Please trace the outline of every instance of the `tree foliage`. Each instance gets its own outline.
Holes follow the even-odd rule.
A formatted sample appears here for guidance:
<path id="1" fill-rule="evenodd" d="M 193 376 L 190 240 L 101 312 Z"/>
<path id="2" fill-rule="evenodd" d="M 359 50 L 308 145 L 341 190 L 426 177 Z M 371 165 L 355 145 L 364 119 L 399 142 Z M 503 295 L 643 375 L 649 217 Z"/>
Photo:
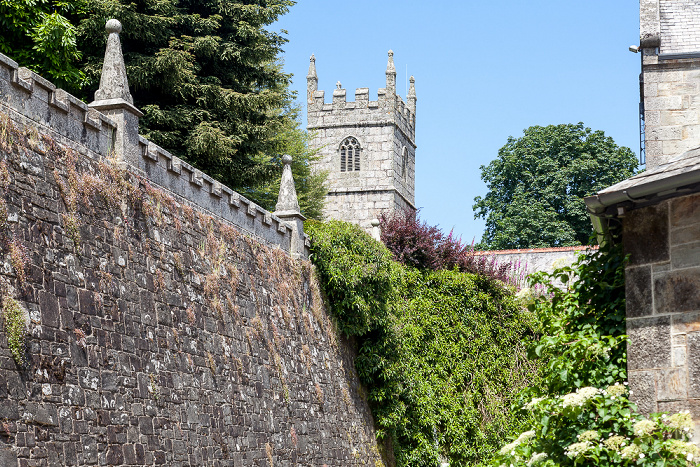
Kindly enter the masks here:
<path id="1" fill-rule="evenodd" d="M 509 410 L 520 390 L 529 384 L 537 385 L 536 363 L 527 358 L 523 341 L 533 334 L 534 325 L 528 312 L 518 305 L 510 288 L 486 276 L 450 270 L 432 271 L 405 267 L 391 260 L 389 251 L 356 226 L 337 221 L 327 223 L 307 222 L 305 228 L 312 238 L 311 254 L 333 315 L 344 333 L 355 337 L 359 350 L 355 363 L 360 379 L 366 387 L 379 435 L 391 439 L 398 466 L 436 466 L 446 459 L 453 465 L 475 465 L 488 458 L 508 436 L 522 427 L 523 417 Z"/>
<path id="2" fill-rule="evenodd" d="M 499 150 L 498 157 L 486 166 L 481 166 L 482 178 L 487 184 L 488 192 L 485 197 L 475 197 L 475 218 L 485 218 L 486 226 L 481 246 L 488 249 L 500 249 L 565 246 L 586 244 L 592 232 L 590 220 L 582 198 L 633 175 L 637 165 L 636 157 L 629 148 L 617 146 L 611 137 L 606 137 L 602 131 L 593 131 L 580 123 L 529 127 L 519 139 L 509 137 L 507 144 Z"/>
<path id="3" fill-rule="evenodd" d="M 145 113 L 139 124 L 142 134 L 191 164 L 270 210 L 274 210 L 281 173 L 281 155 L 287 153 L 294 157 L 293 167 L 302 212 L 309 217 L 320 217 L 325 193 L 322 188 L 324 174 L 312 174 L 308 163 L 313 154 L 308 148 L 308 137 L 299 127 L 298 110 L 293 103 L 294 95 L 289 91 L 290 76 L 282 71 L 280 57 L 285 37 L 267 28 L 295 3 L 291 0 L 261 0 L 253 1 L 207 0 L 200 1 L 148 0 L 133 2 L 125 0 L 80 0 L 76 2 L 0 0 L 0 50 L 20 63 L 51 79 L 85 101 L 90 101 L 99 85 L 106 42 L 105 23 L 109 18 L 118 18 L 123 26 L 121 41 L 134 104 Z"/>
<path id="4" fill-rule="evenodd" d="M 98 87 L 106 39 L 104 24 L 108 18 L 118 18 L 123 24 L 122 45 L 132 94 L 136 105 L 146 113 L 140 123 L 141 132 L 148 138 L 219 180 L 245 194 L 272 177 L 275 166 L 271 160 L 280 148 L 275 136 L 290 119 L 284 111 L 292 97 L 288 89 L 290 76 L 282 72 L 277 60 L 286 39 L 280 34 L 265 29 L 287 11 L 292 2 L 288 0 L 255 1 L 207 0 L 190 1 L 150 0 L 135 3 L 125 0 L 98 1 L 89 0 L 90 12 L 79 24 L 79 44 L 84 53 L 83 63 L 89 84 L 80 91 L 89 97 Z"/>
<path id="5" fill-rule="evenodd" d="M 76 28 L 67 17 L 78 17 L 85 12 L 85 1 L 37 0 L 0 0 L 0 52 L 10 57 L 22 65 L 53 81 L 60 86 L 81 85 L 85 76 L 77 65 L 82 55 L 78 49 Z"/>
<path id="6" fill-rule="evenodd" d="M 446 235 L 436 226 L 431 226 L 418 218 L 418 213 L 413 210 L 407 210 L 403 212 L 395 212 L 391 214 L 383 213 L 380 216 L 381 239 L 392 254 L 393 258 L 406 266 L 426 270 L 439 270 L 456 268 L 461 271 L 484 275 L 511 285 L 517 285 L 520 272 L 510 263 L 496 263 L 495 258 L 477 254 L 473 246 L 462 243 L 461 239 L 454 236 L 452 231 Z"/>

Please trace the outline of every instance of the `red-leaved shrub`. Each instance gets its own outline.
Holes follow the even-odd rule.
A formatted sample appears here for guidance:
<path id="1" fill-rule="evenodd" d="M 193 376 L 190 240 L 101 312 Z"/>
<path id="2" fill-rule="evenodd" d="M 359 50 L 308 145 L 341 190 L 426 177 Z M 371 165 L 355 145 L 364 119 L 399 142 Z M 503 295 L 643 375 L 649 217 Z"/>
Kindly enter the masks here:
<path id="1" fill-rule="evenodd" d="M 419 219 L 417 211 L 408 210 L 391 214 L 383 213 L 380 217 L 381 240 L 391 252 L 395 260 L 405 265 L 421 269 L 436 270 L 457 268 L 461 271 L 484 275 L 508 284 L 518 285 L 519 267 L 515 267 L 510 263 L 497 263 L 494 256 L 476 255 L 472 244 L 468 245 L 462 243 L 461 238 L 454 237 L 452 231 L 446 236 L 437 226 L 431 226 Z"/>

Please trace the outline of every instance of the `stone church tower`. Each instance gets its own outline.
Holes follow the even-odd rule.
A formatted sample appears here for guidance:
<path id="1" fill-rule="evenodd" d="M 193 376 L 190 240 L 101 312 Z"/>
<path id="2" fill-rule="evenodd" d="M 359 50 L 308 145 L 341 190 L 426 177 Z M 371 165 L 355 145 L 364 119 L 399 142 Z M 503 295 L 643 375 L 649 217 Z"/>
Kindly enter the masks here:
<path id="1" fill-rule="evenodd" d="M 326 184 L 328 190 L 324 212 L 326 218 L 339 219 L 357 224 L 369 232 L 374 219 L 382 213 L 408 209 L 415 210 L 415 125 L 416 99 L 414 77 L 410 77 L 410 86 L 406 105 L 396 93 L 396 72 L 393 60 L 393 52 L 389 50 L 386 74 L 386 88 L 378 90 L 378 101 L 369 101 L 369 88 L 357 88 L 354 102 L 346 102 L 346 91 L 339 82 L 333 93 L 332 104 L 324 103 L 324 91 L 319 91 L 314 56 L 311 56 L 307 84 L 308 130 L 312 137 L 311 146 L 320 149 L 320 159 L 313 169 L 329 172 Z"/>
<path id="2" fill-rule="evenodd" d="M 642 60 L 640 118 L 642 130 L 642 141 L 648 170 L 666 162 L 672 157 L 700 146 L 700 35 L 700 0 L 640 0 L 640 43 L 639 50 L 642 54 Z"/>

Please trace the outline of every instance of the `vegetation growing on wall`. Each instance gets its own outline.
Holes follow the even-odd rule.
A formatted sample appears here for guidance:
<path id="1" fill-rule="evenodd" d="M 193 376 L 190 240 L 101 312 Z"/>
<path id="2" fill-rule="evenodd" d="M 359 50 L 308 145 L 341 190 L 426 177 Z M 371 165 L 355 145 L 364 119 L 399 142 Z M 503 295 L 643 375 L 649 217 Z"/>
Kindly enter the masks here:
<path id="1" fill-rule="evenodd" d="M 27 329 L 25 319 L 25 314 L 20 304 L 13 297 L 5 296 L 3 299 L 3 305 L 2 309 L 4 322 L 4 327 L 9 349 L 14 360 L 18 366 L 23 367 L 27 365 L 26 354 L 26 343 Z"/>
<path id="2" fill-rule="evenodd" d="M 472 465 L 490 456 L 509 434 L 520 428 L 524 417 L 509 410 L 518 392 L 527 385 L 538 385 L 534 363 L 527 358 L 522 340 L 532 335 L 534 326 L 529 313 L 517 305 L 512 292 L 502 282 L 480 275 L 449 270 L 434 271 L 409 268 L 392 261 L 390 252 L 356 226 L 337 221 L 325 223 L 307 222 L 304 229 L 312 236 L 312 260 L 316 265 L 332 311 L 343 333 L 356 337 L 359 349 L 356 365 L 361 381 L 365 384 L 380 436 L 391 440 L 398 466 L 435 466 L 444 458 L 456 465 Z"/>

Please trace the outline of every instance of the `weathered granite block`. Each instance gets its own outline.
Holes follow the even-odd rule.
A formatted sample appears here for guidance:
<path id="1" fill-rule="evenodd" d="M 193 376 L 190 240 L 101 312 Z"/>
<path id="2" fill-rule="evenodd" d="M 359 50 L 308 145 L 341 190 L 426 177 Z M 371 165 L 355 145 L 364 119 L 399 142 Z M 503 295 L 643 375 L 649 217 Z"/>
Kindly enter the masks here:
<path id="1" fill-rule="evenodd" d="M 700 310 L 700 267 L 696 268 L 671 271 L 657 274 L 654 278 L 654 294 L 655 312 L 660 314 L 686 312 Z"/>
<path id="2" fill-rule="evenodd" d="M 625 272 L 626 314 L 628 318 L 634 318 L 648 316 L 653 313 L 651 270 L 651 266 L 642 266 L 638 267 L 628 267 Z"/>
<path id="3" fill-rule="evenodd" d="M 629 336 L 628 351 L 628 370 L 646 370 L 656 368 L 666 368 L 671 367 L 671 321 L 669 316 L 627 319 L 627 332 Z"/>
<path id="4" fill-rule="evenodd" d="M 629 400 L 635 403 L 642 414 L 649 414 L 657 411 L 656 390 L 655 380 L 656 376 L 654 371 L 629 371 L 628 378 L 630 387 L 634 388 Z"/>
<path id="5" fill-rule="evenodd" d="M 669 261 L 668 220 L 667 212 L 668 208 L 666 203 L 634 210 L 628 213 L 623 224 L 623 237 L 624 251 L 630 255 L 629 265 L 638 265 L 665 261 Z"/>

